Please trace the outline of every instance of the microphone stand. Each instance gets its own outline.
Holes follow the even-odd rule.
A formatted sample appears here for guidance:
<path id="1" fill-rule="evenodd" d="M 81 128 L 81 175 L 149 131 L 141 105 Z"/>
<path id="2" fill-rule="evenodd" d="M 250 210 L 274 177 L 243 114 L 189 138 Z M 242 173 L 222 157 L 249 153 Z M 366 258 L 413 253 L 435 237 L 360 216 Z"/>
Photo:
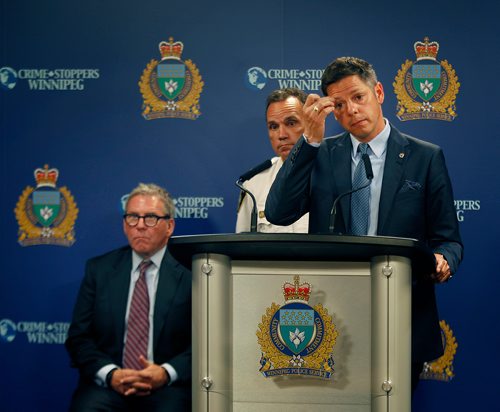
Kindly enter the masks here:
<path id="1" fill-rule="evenodd" d="M 368 183 L 357 188 L 346 192 L 338 196 L 335 200 L 332 206 L 331 212 L 330 212 L 329 233 L 333 233 L 335 223 L 335 219 L 337 207 L 338 202 L 344 197 L 348 195 L 352 194 L 367 187 L 371 184 L 371 178 Z"/>
<path id="2" fill-rule="evenodd" d="M 335 220 L 337 205 L 340 199 L 348 195 L 352 194 L 369 186 L 371 183 L 374 176 L 370 159 L 368 154 L 364 153 L 361 160 L 363 161 L 365 169 L 366 176 L 368 180 L 368 183 L 357 188 L 346 192 L 338 196 L 334 201 L 330 214 L 329 233 L 333 233 L 334 228 Z"/>
<path id="3" fill-rule="evenodd" d="M 257 232 L 257 211 L 256 200 L 253 194 L 242 185 L 242 184 L 244 180 L 240 177 L 235 183 L 239 188 L 250 196 L 252 200 L 253 204 L 251 215 L 251 219 L 250 232 Z"/>

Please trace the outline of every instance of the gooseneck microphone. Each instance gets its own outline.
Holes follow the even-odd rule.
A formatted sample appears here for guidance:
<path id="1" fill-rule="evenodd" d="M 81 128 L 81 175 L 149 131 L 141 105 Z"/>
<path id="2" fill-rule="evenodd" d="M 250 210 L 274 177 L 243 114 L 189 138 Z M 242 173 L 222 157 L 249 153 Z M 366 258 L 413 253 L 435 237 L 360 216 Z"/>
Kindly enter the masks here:
<path id="1" fill-rule="evenodd" d="M 368 183 L 357 188 L 348 191 L 341 194 L 334 200 L 330 214 L 329 229 L 329 233 L 333 233 L 334 229 L 336 212 L 338 202 L 344 197 L 351 194 L 370 186 L 371 183 L 374 176 L 372 167 L 369 155 L 366 153 L 362 155 L 362 159 L 365 169 L 366 176 L 368 180 Z"/>
<path id="2" fill-rule="evenodd" d="M 255 196 L 247 189 L 241 184 L 250 179 L 265 170 L 266 170 L 272 166 L 272 161 L 268 159 L 240 176 L 238 180 L 235 183 L 241 190 L 250 195 L 252 200 L 253 204 L 251 215 L 251 221 L 250 232 L 257 232 L 257 208 Z"/>

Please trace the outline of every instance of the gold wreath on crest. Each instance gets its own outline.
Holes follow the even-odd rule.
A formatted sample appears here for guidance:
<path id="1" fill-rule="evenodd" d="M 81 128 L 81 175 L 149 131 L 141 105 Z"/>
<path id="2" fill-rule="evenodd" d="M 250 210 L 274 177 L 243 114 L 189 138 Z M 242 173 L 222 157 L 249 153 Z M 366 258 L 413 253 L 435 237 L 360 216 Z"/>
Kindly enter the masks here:
<path id="1" fill-rule="evenodd" d="M 158 66 L 159 62 L 158 60 L 152 59 L 148 64 L 141 77 L 139 84 L 140 91 L 144 99 L 145 108 L 143 114 L 146 115 L 151 111 L 156 112 L 162 112 L 167 110 L 168 104 L 169 103 L 156 96 L 151 87 L 150 83 L 150 79 L 154 69 Z M 184 63 L 188 68 L 191 73 L 193 81 L 192 87 L 184 99 L 176 102 L 176 106 L 180 111 L 194 113 L 197 117 L 201 114 L 198 109 L 199 105 L 199 99 L 204 85 L 196 65 L 190 60 L 186 60 Z"/>
<path id="2" fill-rule="evenodd" d="M 447 113 L 453 117 L 457 116 L 455 104 L 460 85 L 455 71 L 449 63 L 445 59 L 439 63 L 444 69 L 448 77 L 447 86 L 446 91 L 441 99 L 434 101 L 432 105 L 432 111 L 439 113 Z M 398 118 L 405 113 L 417 113 L 422 111 L 422 105 L 420 102 L 413 100 L 406 90 L 404 86 L 406 74 L 413 64 L 411 60 L 406 60 L 398 71 L 397 75 L 393 84 L 394 89 L 398 102 L 399 111 L 397 113 Z"/>
<path id="3" fill-rule="evenodd" d="M 305 358 L 306 362 L 305 366 L 312 369 L 323 370 L 329 372 L 333 371 L 328 362 L 332 352 L 338 336 L 338 332 L 333 323 L 332 318 L 321 304 L 319 304 L 313 307 L 323 320 L 324 324 L 324 340 L 315 352 Z M 259 324 L 259 328 L 256 333 L 260 347 L 265 356 L 270 362 L 274 369 L 278 369 L 290 367 L 291 358 L 281 353 L 272 342 L 269 332 L 270 324 L 272 318 L 281 306 L 272 302 L 271 307 L 266 309 L 266 314 L 262 316 L 262 323 Z"/>
<path id="4" fill-rule="evenodd" d="M 44 232 L 44 228 L 38 227 L 30 220 L 26 211 L 25 206 L 30 196 L 35 189 L 31 186 L 27 186 L 19 198 L 14 211 L 17 220 L 19 224 L 19 236 L 18 240 L 21 245 L 29 244 L 25 241 L 46 238 L 51 239 L 55 239 L 54 243 L 68 246 L 72 245 L 75 241 L 73 230 L 79 211 L 74 200 L 74 198 L 66 187 L 59 188 L 60 193 L 62 194 L 67 206 L 64 217 L 58 226 L 50 228 L 48 237 Z"/>

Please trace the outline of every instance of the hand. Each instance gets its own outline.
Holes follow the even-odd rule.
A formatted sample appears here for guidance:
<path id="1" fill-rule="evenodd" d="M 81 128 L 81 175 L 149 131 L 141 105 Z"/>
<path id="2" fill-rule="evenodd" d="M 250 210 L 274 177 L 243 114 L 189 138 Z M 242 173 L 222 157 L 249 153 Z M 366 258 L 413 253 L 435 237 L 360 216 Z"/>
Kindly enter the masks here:
<path id="1" fill-rule="evenodd" d="M 305 128 L 304 129 L 304 135 L 306 136 L 309 143 L 321 143 L 324 137 L 325 131 L 325 122 L 326 118 L 334 109 L 334 105 L 332 101 L 329 97 L 325 97 L 321 98 L 318 94 L 309 94 L 303 107 Z"/>
<path id="2" fill-rule="evenodd" d="M 117 392 L 125 396 L 134 395 L 142 396 L 149 395 L 151 392 L 152 388 L 150 384 L 143 381 L 143 378 L 139 375 L 140 371 L 135 370 L 131 369 L 117 369 L 113 374 L 110 382 L 110 386 Z"/>
<path id="3" fill-rule="evenodd" d="M 143 382 L 149 383 L 153 391 L 169 383 L 169 376 L 166 370 L 162 367 L 153 363 L 148 361 L 141 355 L 139 360 L 144 367 L 144 370 L 139 371 L 139 375 L 143 380 Z"/>
<path id="4" fill-rule="evenodd" d="M 442 254 L 435 253 L 436 263 L 436 269 L 434 274 L 432 274 L 432 278 L 439 283 L 442 283 L 447 281 L 452 277 L 451 270 L 446 260 Z"/>
<path id="5" fill-rule="evenodd" d="M 118 369 L 113 373 L 111 381 L 111 387 L 116 391 L 125 396 L 129 396 L 133 395 L 138 396 L 146 396 L 151 394 L 151 392 L 169 383 L 169 377 L 167 372 L 163 367 L 147 361 L 143 356 L 139 356 L 139 360 L 144 369 L 140 370 L 126 369 Z"/>

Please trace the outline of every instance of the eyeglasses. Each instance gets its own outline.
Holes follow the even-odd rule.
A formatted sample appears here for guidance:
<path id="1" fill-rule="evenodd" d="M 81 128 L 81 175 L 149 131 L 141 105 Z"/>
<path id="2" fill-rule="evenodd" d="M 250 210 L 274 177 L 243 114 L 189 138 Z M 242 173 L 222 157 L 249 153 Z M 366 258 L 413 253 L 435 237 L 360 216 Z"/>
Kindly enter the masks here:
<path id="1" fill-rule="evenodd" d="M 166 220 L 170 219 L 170 215 L 161 216 L 153 215 L 155 214 L 150 214 L 142 216 L 135 214 L 124 214 L 123 217 L 128 226 L 134 227 L 138 224 L 140 219 L 142 218 L 146 227 L 155 227 L 160 219 L 166 219 Z"/>

